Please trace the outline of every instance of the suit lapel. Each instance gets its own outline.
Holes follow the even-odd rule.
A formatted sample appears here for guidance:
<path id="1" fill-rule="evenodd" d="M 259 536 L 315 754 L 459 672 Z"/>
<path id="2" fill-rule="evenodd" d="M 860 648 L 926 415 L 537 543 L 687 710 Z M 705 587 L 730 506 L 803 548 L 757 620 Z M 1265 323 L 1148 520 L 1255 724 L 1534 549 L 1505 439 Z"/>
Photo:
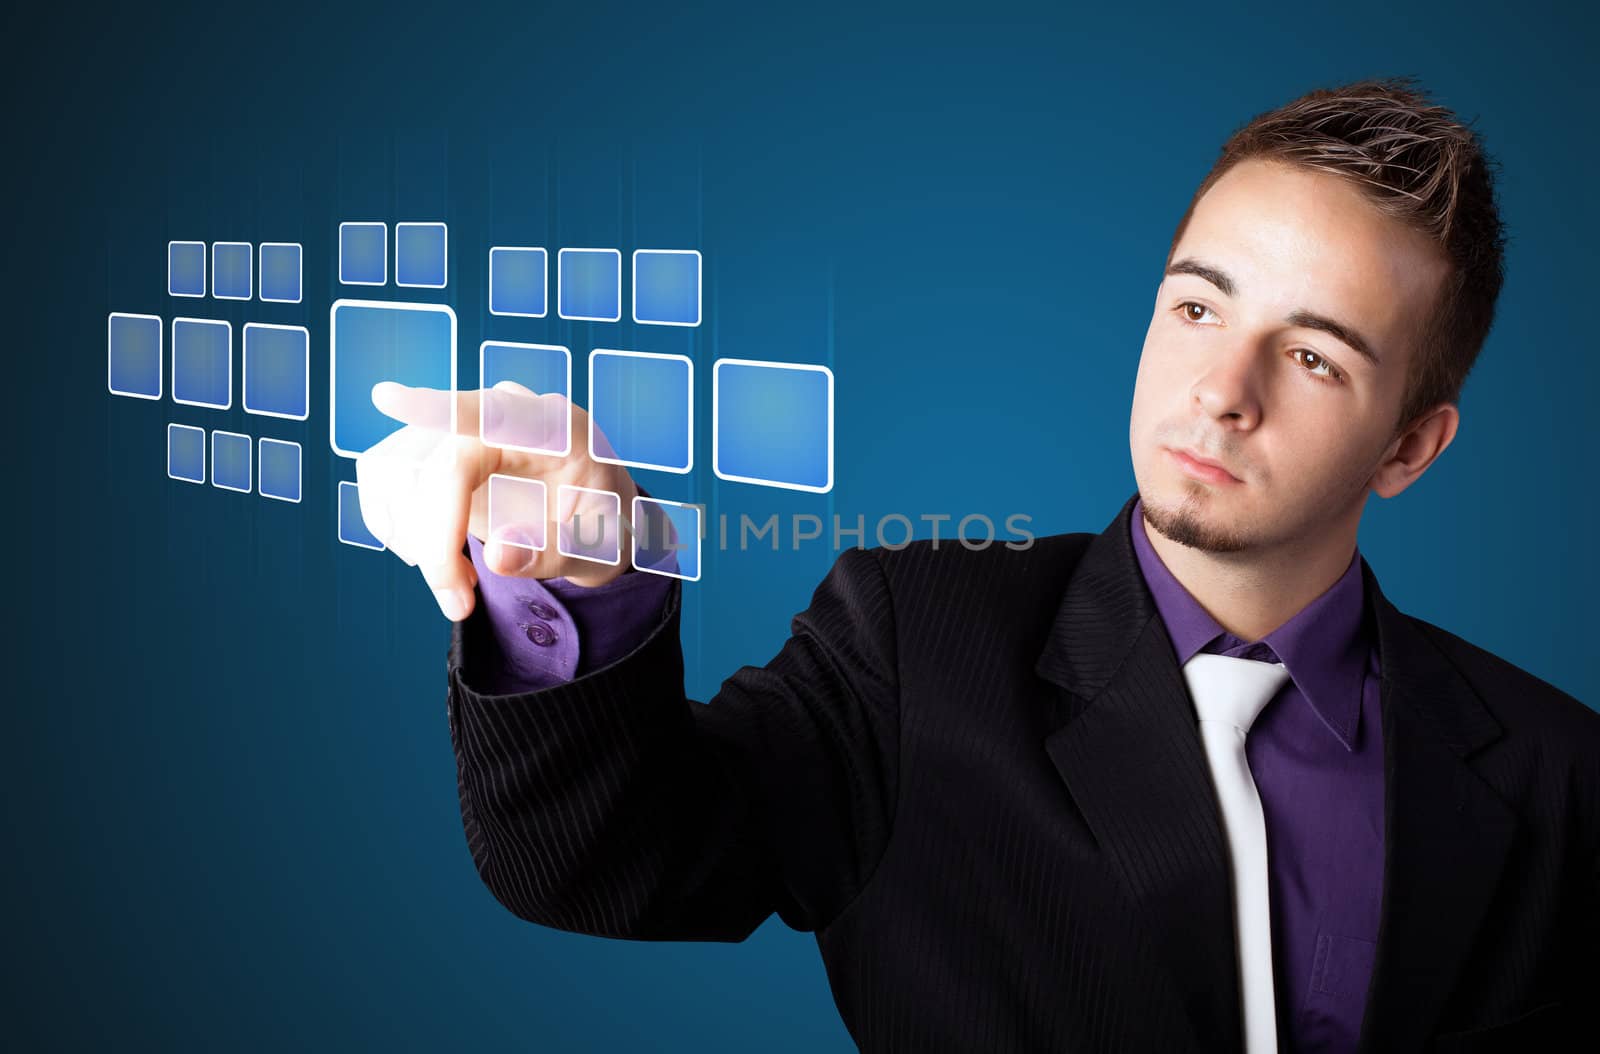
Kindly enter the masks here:
<path id="1" fill-rule="evenodd" d="M 1129 532 L 1135 494 L 1104 533 L 1093 539 L 1074 572 L 1035 670 L 1065 691 L 1056 694 L 1044 747 L 1104 853 L 1122 877 L 1140 915 L 1148 920 L 1204 1047 L 1232 1051 L 1241 1045 L 1236 961 L 1226 843 L 1191 702 L 1168 637 L 1138 567 Z"/>
<path id="2" fill-rule="evenodd" d="M 1383 596 L 1366 561 L 1362 565 L 1376 626 L 1381 670 L 1386 779 L 1385 886 L 1378 944 L 1359 1049 L 1364 1052 L 1421 1049 L 1438 1022 L 1493 892 L 1515 834 L 1516 815 L 1474 771 L 1467 759 L 1500 736 L 1500 727 L 1465 680 L 1415 622 L 1395 609 Z"/>

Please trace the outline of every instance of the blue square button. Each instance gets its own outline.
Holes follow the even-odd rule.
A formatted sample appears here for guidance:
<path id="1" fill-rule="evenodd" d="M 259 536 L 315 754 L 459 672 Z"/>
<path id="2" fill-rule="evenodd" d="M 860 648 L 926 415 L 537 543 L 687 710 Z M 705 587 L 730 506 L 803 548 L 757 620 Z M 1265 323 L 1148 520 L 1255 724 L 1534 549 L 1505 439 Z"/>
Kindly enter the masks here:
<path id="1" fill-rule="evenodd" d="M 489 254 L 489 311 L 494 315 L 541 318 L 547 315 L 548 262 L 546 249 L 525 247 L 493 247 Z"/>
<path id="2" fill-rule="evenodd" d="M 305 421 L 308 416 L 309 377 L 309 335 L 306 327 L 248 322 L 243 329 L 243 406 L 248 413 Z"/>
<path id="3" fill-rule="evenodd" d="M 354 482 L 340 481 L 338 485 L 338 513 L 337 526 L 338 540 L 343 543 L 382 552 L 387 547 L 367 528 L 361 512 L 358 485 Z"/>
<path id="4" fill-rule="evenodd" d="M 247 493 L 252 491 L 252 443 L 251 436 L 215 429 L 212 434 L 212 484 L 218 488 Z"/>
<path id="5" fill-rule="evenodd" d="M 183 318 L 172 320 L 172 398 L 177 403 L 225 410 L 231 408 L 231 323 L 224 321 Z"/>
<path id="6" fill-rule="evenodd" d="M 162 382 L 163 322 L 158 316 L 112 312 L 108 317 L 108 390 L 113 394 L 148 399 L 159 399 L 163 393 Z"/>
<path id="7" fill-rule="evenodd" d="M 167 474 L 171 479 L 200 484 L 205 483 L 205 430 L 199 427 L 168 423 L 168 453 Z"/>
<path id="8" fill-rule="evenodd" d="M 833 484 L 833 374 L 824 366 L 721 358 L 713 364 L 713 472 L 718 478 L 804 491 L 827 492 Z"/>
<path id="9" fill-rule="evenodd" d="M 632 565 L 640 571 L 697 582 L 701 576 L 702 511 L 700 506 L 637 495 L 633 500 L 633 510 L 630 518 L 632 543 Z"/>
<path id="10" fill-rule="evenodd" d="M 396 285 L 404 287 L 427 288 L 443 288 L 447 285 L 448 263 L 448 233 L 446 224 L 435 222 L 422 223 L 402 222 L 395 226 L 396 250 Z"/>
<path id="11" fill-rule="evenodd" d="M 693 363 L 683 355 L 595 349 L 589 358 L 589 442 L 591 458 L 596 461 L 685 474 L 692 469 Z"/>
<path id="12" fill-rule="evenodd" d="M 339 228 L 339 281 L 343 284 L 380 286 L 386 284 L 388 255 L 387 226 L 380 222 L 343 222 Z"/>
<path id="13" fill-rule="evenodd" d="M 563 248 L 558 251 L 558 316 L 563 319 L 614 322 L 620 320 L 621 252 L 615 249 L 583 249 Z"/>
<path id="14" fill-rule="evenodd" d="M 261 496 L 298 504 L 301 500 L 301 447 L 299 443 L 262 437 L 258 441 L 258 489 Z"/>
<path id="15" fill-rule="evenodd" d="M 249 300 L 253 295 L 253 245 L 245 242 L 217 242 L 212 245 L 212 274 L 213 296 L 218 299 Z"/>
<path id="16" fill-rule="evenodd" d="M 480 346 L 480 384 L 483 389 L 480 405 L 480 438 L 489 446 L 563 456 L 570 452 L 571 440 L 570 392 L 571 388 L 571 352 L 563 346 L 485 340 Z M 508 380 L 538 395 L 558 394 L 562 399 L 532 402 L 519 393 L 501 391 L 495 386 Z"/>
<path id="17" fill-rule="evenodd" d="M 204 297 L 206 293 L 206 243 L 199 241 L 169 241 L 168 246 L 168 291 L 170 296 L 189 297 Z"/>
<path id="18" fill-rule="evenodd" d="M 372 387 L 380 381 L 394 381 L 410 386 L 455 391 L 456 381 L 456 316 L 448 305 L 391 303 L 374 301 L 337 300 L 330 309 L 331 410 L 330 439 L 334 453 L 353 458 L 401 427 L 403 423 L 380 412 L 371 400 Z"/>
<path id="19" fill-rule="evenodd" d="M 295 243 L 262 243 L 259 248 L 260 267 L 259 290 L 260 299 L 267 302 L 290 303 L 300 303 L 302 299 L 303 256 L 302 245 Z"/>
<path id="20" fill-rule="evenodd" d="M 636 250 L 633 256 L 633 318 L 636 323 L 677 326 L 698 326 L 701 321 L 702 256 L 695 250 Z"/>

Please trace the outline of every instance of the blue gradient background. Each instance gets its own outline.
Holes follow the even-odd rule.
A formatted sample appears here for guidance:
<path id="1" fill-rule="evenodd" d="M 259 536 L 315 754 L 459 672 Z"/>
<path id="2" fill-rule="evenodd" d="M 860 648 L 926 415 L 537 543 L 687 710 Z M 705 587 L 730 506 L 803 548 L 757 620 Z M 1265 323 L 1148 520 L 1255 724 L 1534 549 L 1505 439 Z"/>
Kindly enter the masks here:
<path id="1" fill-rule="evenodd" d="M 702 426 L 692 475 L 638 474 L 652 495 L 707 503 L 709 516 L 816 515 L 1031 514 L 1033 531 L 1102 530 L 1131 491 L 1127 406 L 1168 236 L 1225 135 L 1248 117 L 1313 86 L 1360 76 L 1411 71 L 1478 123 L 1503 164 L 1511 269 L 1497 327 L 1463 397 L 1463 430 L 1441 461 L 1399 499 L 1370 504 L 1361 546 L 1393 600 L 1590 701 L 1600 698 L 1594 643 L 1596 487 L 1588 436 L 1599 375 L 1588 318 L 1595 227 L 1592 59 L 1598 42 L 1592 14 L 1527 5 L 1350 3 L 1329 9 L 966 5 L 653 8 L 597 3 L 242 9 L 185 3 L 95 10 L 11 6 L 0 18 L 15 53 L 0 69 L 11 119 L 4 262 L 18 392 L 5 416 L 13 491 L 4 774 L 7 1039 L 17 1049 L 848 1051 L 811 939 L 771 920 L 744 944 L 641 944 L 548 931 L 512 919 L 478 883 L 461 832 L 444 709 L 446 626 L 415 569 L 335 541 L 335 483 L 354 469 L 327 449 L 326 349 L 341 219 L 444 218 L 454 239 L 449 290 L 411 296 L 459 306 L 464 383 L 484 338 L 646 350 L 825 363 L 838 373 L 837 487 L 827 496 L 715 481 Z M 107 395 L 106 312 L 200 313 L 165 296 L 165 242 L 194 237 L 303 242 L 307 299 L 300 305 L 212 303 L 219 317 L 309 325 L 314 347 L 312 417 L 301 424 Z M 702 248 L 707 322 L 696 331 L 488 317 L 483 270 L 490 244 Z M 705 580 L 683 590 L 688 689 L 703 700 L 740 664 L 768 661 L 833 557 L 810 542 L 797 551 L 705 552 Z M 304 442 L 306 501 L 295 505 L 168 481 L 162 469 L 168 419 Z M 710 369 L 699 369 L 696 405 L 709 408 Z"/>

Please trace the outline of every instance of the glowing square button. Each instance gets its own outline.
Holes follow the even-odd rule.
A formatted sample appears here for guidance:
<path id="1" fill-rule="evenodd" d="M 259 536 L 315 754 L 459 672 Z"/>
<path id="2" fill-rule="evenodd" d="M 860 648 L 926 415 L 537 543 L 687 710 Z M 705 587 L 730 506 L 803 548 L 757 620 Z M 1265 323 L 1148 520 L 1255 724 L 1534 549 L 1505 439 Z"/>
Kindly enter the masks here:
<path id="1" fill-rule="evenodd" d="M 562 319 L 615 322 L 621 319 L 621 252 L 615 249 L 563 248 L 558 251 L 558 316 Z"/>
<path id="2" fill-rule="evenodd" d="M 339 281 L 343 284 L 381 286 L 387 283 L 388 237 L 386 224 L 379 222 L 344 222 L 339 225 Z"/>
<path id="3" fill-rule="evenodd" d="M 701 254 L 694 250 L 636 250 L 633 256 L 633 318 L 636 323 L 688 327 L 698 326 L 701 321 Z"/>
<path id="4" fill-rule="evenodd" d="M 402 222 L 395 225 L 396 258 L 395 278 L 397 286 L 424 288 L 443 288 L 447 285 L 448 263 L 448 232 L 446 224 L 439 222 Z"/>
<path id="5" fill-rule="evenodd" d="M 303 247 L 297 243 L 262 243 L 259 248 L 260 267 L 259 292 L 261 301 L 283 303 L 300 303 L 302 299 L 303 271 Z"/>
<path id="6" fill-rule="evenodd" d="M 833 487 L 833 374 L 826 366 L 721 358 L 713 364 L 713 472 L 718 478 L 794 490 L 825 492 Z"/>
<path id="7" fill-rule="evenodd" d="M 168 294 L 177 297 L 204 297 L 206 293 L 206 265 L 207 247 L 204 241 L 169 241 L 168 246 Z"/>
<path id="8" fill-rule="evenodd" d="M 334 453 L 353 459 L 402 426 L 401 422 L 380 412 L 371 401 L 372 387 L 380 381 L 395 381 L 408 386 L 454 391 L 456 387 L 456 316 L 448 305 L 338 300 L 330 308 L 330 441 Z M 455 431 L 455 404 L 451 400 L 451 431 Z"/>
<path id="9" fill-rule="evenodd" d="M 108 318 L 108 390 L 113 394 L 146 399 L 159 399 L 163 392 L 163 322 L 158 316 L 112 312 Z"/>

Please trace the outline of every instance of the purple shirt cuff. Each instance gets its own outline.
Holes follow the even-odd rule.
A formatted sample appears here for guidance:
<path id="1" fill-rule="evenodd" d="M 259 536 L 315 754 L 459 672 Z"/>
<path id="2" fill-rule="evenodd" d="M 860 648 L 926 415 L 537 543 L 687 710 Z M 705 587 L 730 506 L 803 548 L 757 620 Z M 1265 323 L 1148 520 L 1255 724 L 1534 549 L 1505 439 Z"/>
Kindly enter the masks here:
<path id="1" fill-rule="evenodd" d="M 478 591 L 492 634 L 496 652 L 486 670 L 474 674 L 493 695 L 527 692 L 560 684 L 612 663 L 637 648 L 657 625 L 675 579 L 667 576 L 631 570 L 600 587 L 579 586 L 562 577 L 540 579 L 499 575 L 486 568 L 481 541 L 468 535 L 468 551 L 478 575 Z"/>

